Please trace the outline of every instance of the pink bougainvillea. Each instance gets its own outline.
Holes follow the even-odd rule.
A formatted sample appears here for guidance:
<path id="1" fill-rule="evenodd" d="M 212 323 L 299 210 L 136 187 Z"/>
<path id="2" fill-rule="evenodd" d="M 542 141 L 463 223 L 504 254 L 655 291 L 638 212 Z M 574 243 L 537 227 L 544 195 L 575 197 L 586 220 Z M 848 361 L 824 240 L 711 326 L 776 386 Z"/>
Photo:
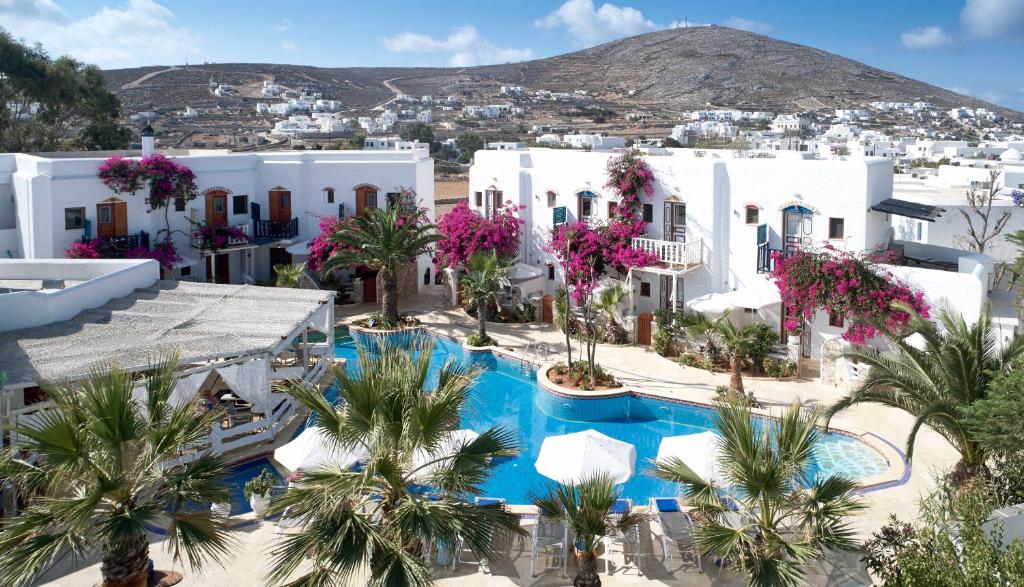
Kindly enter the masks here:
<path id="1" fill-rule="evenodd" d="M 837 250 L 827 243 L 822 251 L 795 251 L 789 254 L 773 253 L 774 267 L 771 274 L 780 292 L 787 316 L 784 326 L 787 331 L 796 331 L 804 320 L 811 321 L 818 310 L 854 318 L 853 324 L 842 335 L 845 340 L 860 345 L 878 334 L 899 333 L 906 325 L 910 317 L 908 313 L 892 306 L 894 302 L 904 302 L 925 318 L 929 316 L 929 306 L 924 300 L 923 292 L 913 290 L 881 266 L 887 259 L 883 253 L 857 254 Z M 884 333 L 863 321 L 884 325 Z"/>
<path id="2" fill-rule="evenodd" d="M 132 259 L 152 259 L 157 260 L 163 270 L 172 270 L 175 265 L 183 259 L 178 253 L 172 240 L 168 238 L 160 242 L 151 250 L 141 247 L 134 247 L 124 252 L 121 258 Z"/>
<path id="3" fill-rule="evenodd" d="M 341 230 L 344 224 L 350 217 L 342 218 L 338 216 L 322 215 L 319 221 L 319 234 L 308 243 L 309 252 L 307 262 L 307 267 L 319 274 L 325 261 L 337 250 L 345 245 L 335 242 L 331 242 L 330 237 Z"/>
<path id="4" fill-rule="evenodd" d="M 173 269 L 175 265 L 182 260 L 172 240 L 168 238 L 158 243 L 152 250 L 139 246 L 123 249 L 108 245 L 104 246 L 104 239 L 96 238 L 84 240 L 78 240 L 71 243 L 65 251 L 66 258 L 75 259 L 95 259 L 99 258 L 116 259 L 153 259 L 158 261 L 162 269 L 169 270 Z"/>
<path id="5" fill-rule="evenodd" d="M 525 206 L 517 206 L 510 201 L 490 218 L 486 218 L 469 208 L 467 201 L 461 201 L 438 221 L 437 229 L 441 239 L 436 246 L 435 265 L 439 268 L 464 266 L 472 254 L 479 250 L 495 250 L 500 257 L 511 257 L 517 254 L 520 245 L 521 227 L 524 223 L 517 214 Z"/>
<path id="6" fill-rule="evenodd" d="M 160 154 L 154 154 L 138 160 L 114 156 L 109 158 L 100 165 L 97 176 L 105 185 L 116 193 L 135 193 L 141 188 L 144 182 L 149 182 L 149 193 L 147 197 L 147 204 L 151 210 L 165 208 L 173 198 L 183 198 L 186 202 L 196 198 L 198 194 L 194 173 L 188 167 Z"/>
<path id="7" fill-rule="evenodd" d="M 198 223 L 193 231 L 192 236 L 201 241 L 203 248 L 218 250 L 226 247 L 231 240 L 242 241 L 248 241 L 249 237 L 241 228 L 223 223 Z"/>
<path id="8" fill-rule="evenodd" d="M 65 257 L 71 259 L 94 259 L 101 258 L 100 243 L 99 239 L 90 239 L 86 240 L 77 240 L 72 242 L 65 251 Z"/>

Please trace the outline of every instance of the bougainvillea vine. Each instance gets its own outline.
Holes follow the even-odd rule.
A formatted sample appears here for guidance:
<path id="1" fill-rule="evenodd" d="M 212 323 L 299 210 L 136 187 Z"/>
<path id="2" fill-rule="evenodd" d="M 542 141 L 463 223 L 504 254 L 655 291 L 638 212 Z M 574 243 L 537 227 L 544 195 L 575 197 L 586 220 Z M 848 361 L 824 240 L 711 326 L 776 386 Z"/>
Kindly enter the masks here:
<path id="1" fill-rule="evenodd" d="M 519 211 L 526 208 L 509 202 L 489 218 L 482 216 L 468 207 L 467 201 L 460 201 L 455 207 L 441 218 L 437 225 L 438 234 L 443 238 L 437 242 L 434 262 L 438 269 L 463 267 L 474 252 L 481 250 L 496 250 L 499 257 L 510 258 L 517 254 L 520 246 L 521 227 L 525 223 L 518 216 Z"/>

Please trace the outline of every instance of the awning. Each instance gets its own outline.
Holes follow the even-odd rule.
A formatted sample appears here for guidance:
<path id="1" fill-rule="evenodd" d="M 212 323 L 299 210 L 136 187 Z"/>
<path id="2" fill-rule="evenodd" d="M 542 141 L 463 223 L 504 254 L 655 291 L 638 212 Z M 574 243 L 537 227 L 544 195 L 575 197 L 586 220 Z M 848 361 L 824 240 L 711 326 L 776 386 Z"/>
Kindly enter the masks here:
<path id="1" fill-rule="evenodd" d="M 173 269 L 179 269 L 193 266 L 197 264 L 198 260 L 186 256 L 182 256 L 179 261 L 174 264 Z"/>
<path id="2" fill-rule="evenodd" d="M 934 222 L 936 218 L 940 217 L 946 210 L 936 206 L 892 198 L 889 198 L 873 206 L 871 210 L 927 221 Z"/>
<path id="3" fill-rule="evenodd" d="M 293 255 L 309 255 L 309 241 L 302 241 L 286 247 L 286 252 Z"/>

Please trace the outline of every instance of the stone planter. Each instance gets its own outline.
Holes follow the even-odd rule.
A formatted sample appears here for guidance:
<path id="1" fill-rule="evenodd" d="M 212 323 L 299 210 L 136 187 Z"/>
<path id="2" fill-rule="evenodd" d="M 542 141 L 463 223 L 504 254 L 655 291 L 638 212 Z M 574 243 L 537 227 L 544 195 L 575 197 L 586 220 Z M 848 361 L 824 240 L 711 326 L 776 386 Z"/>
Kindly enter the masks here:
<path id="1" fill-rule="evenodd" d="M 249 502 L 255 516 L 263 518 L 269 508 L 270 500 L 269 496 L 265 495 L 260 496 L 258 495 L 251 495 Z"/>

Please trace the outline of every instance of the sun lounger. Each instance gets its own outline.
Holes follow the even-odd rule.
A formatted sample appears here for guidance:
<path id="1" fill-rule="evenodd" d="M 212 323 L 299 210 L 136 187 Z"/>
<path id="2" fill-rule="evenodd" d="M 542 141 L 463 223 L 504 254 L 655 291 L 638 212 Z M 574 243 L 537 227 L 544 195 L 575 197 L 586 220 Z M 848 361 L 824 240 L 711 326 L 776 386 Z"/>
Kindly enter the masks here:
<path id="1" fill-rule="evenodd" d="M 633 526 L 623 531 L 615 530 L 603 539 L 606 567 L 605 572 L 609 573 L 610 563 L 610 555 L 614 552 L 622 552 L 625 561 L 627 546 L 632 550 L 638 574 L 642 575 L 640 548 L 640 531 L 639 526 Z M 610 517 L 612 524 L 633 505 L 631 500 L 625 499 L 618 499 L 610 511 Z"/>
<path id="2" fill-rule="evenodd" d="M 567 524 L 562 519 L 540 516 L 533 527 L 531 535 L 530 568 L 530 576 L 535 578 L 537 569 L 536 563 L 539 555 L 546 551 L 556 551 L 561 559 L 562 577 L 567 577 L 567 566 L 569 541 Z M 545 566 L 541 569 L 553 568 Z"/>
<path id="3" fill-rule="evenodd" d="M 700 554 L 696 544 L 693 521 L 689 514 L 683 511 L 680 501 L 675 497 L 650 498 L 650 504 L 652 511 L 656 514 L 661 530 L 661 539 L 664 555 L 667 561 L 673 560 L 674 546 L 679 550 L 680 554 L 690 553 L 695 560 L 698 570 L 702 572 L 702 564 Z"/>

